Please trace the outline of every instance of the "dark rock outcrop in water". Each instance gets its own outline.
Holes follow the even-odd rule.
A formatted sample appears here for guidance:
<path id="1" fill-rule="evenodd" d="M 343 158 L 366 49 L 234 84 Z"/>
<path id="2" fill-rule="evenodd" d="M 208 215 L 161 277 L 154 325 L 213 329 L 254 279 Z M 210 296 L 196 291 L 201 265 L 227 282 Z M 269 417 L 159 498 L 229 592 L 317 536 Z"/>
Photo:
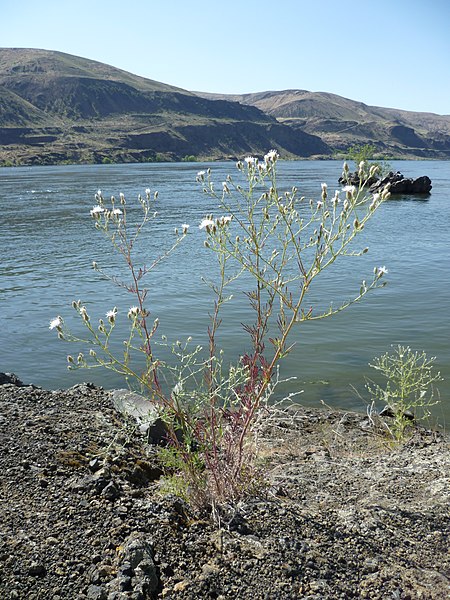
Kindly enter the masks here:
<path id="1" fill-rule="evenodd" d="M 360 179 L 357 171 L 352 173 L 348 173 L 347 176 L 342 175 L 338 180 L 339 183 L 343 185 L 352 185 L 359 188 L 360 183 Z M 376 176 L 372 176 L 366 180 L 366 186 L 371 186 L 376 184 L 380 179 Z"/>
<path id="2" fill-rule="evenodd" d="M 427 176 L 423 176 L 416 178 L 407 178 L 398 171 L 396 173 L 390 172 L 386 176 L 381 179 L 375 176 L 369 178 L 365 183 L 366 187 L 373 193 L 380 192 L 387 188 L 392 195 L 401 195 L 405 194 L 418 195 L 429 194 L 432 188 L 432 184 L 431 179 Z M 341 176 L 338 182 L 344 185 L 353 185 L 357 187 L 360 185 L 360 179 L 357 172 L 347 174 L 347 177 Z"/>
<path id="3" fill-rule="evenodd" d="M 398 171 L 395 173 L 391 172 L 385 177 L 370 186 L 370 192 L 379 192 L 387 187 L 392 195 L 398 195 L 409 194 L 416 195 L 429 194 L 432 188 L 432 182 L 428 176 L 423 176 L 416 178 L 406 178 Z"/>

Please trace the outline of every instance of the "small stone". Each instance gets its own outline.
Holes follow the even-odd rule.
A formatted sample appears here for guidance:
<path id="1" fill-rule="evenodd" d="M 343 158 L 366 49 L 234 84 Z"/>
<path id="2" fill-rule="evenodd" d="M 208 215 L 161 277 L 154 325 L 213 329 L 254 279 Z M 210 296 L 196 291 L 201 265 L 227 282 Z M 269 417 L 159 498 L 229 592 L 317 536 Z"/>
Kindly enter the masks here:
<path id="1" fill-rule="evenodd" d="M 44 577 L 46 574 L 46 569 L 44 565 L 40 563 L 36 562 L 32 562 L 28 570 L 28 574 L 33 576 Z"/>
<path id="2" fill-rule="evenodd" d="M 57 538 L 50 536 L 46 539 L 47 544 L 51 545 L 55 545 L 59 543 L 59 540 Z"/>
<path id="3" fill-rule="evenodd" d="M 101 493 L 101 496 L 109 500 L 113 500 L 117 499 L 120 495 L 119 489 L 118 488 L 115 484 L 115 483 L 111 481 L 106 487 L 104 487 Z"/>
<path id="4" fill-rule="evenodd" d="M 188 587 L 189 583 L 188 581 L 180 581 L 174 585 L 173 590 L 174 591 L 176 592 L 183 591 Z"/>
<path id="5" fill-rule="evenodd" d="M 131 577 L 127 576 L 121 576 L 119 579 L 119 587 L 120 591 L 130 591 L 132 588 L 132 581 Z"/>
<path id="6" fill-rule="evenodd" d="M 87 594 L 87 599 L 90 600 L 106 600 L 107 598 L 107 593 L 105 589 L 103 587 L 95 585 L 91 585 L 88 587 Z"/>
<path id="7" fill-rule="evenodd" d="M 98 458 L 95 458 L 89 461 L 89 469 L 93 472 L 95 472 L 101 468 L 101 464 Z"/>

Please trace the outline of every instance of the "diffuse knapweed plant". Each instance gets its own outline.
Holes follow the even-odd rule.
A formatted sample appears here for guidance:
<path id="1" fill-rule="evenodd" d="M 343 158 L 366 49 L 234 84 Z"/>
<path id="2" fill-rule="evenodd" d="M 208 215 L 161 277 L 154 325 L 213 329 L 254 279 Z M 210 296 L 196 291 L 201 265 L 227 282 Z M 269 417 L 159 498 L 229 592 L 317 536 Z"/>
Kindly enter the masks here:
<path id="1" fill-rule="evenodd" d="M 391 419 L 384 419 L 383 423 L 392 439 L 397 442 L 403 441 L 412 420 L 431 417 L 430 407 L 438 402 L 434 395 L 433 384 L 442 379 L 440 373 L 434 370 L 433 365 L 436 357 L 428 358 L 425 352 L 414 352 L 410 347 L 398 345 L 392 353 L 386 353 L 376 359 L 369 365 L 377 371 L 385 378 L 386 382 L 384 387 L 377 383 L 370 381 L 365 385 L 370 395 L 373 403 L 385 405 L 382 414 L 387 414 Z"/>
<path id="2" fill-rule="evenodd" d="M 68 358 L 70 367 L 105 366 L 134 379 L 152 402 L 159 406 L 167 424 L 168 444 L 165 453 L 166 463 L 177 469 L 175 489 L 197 504 L 210 506 L 238 499 L 253 489 L 259 480 L 254 464 L 254 446 L 252 440 L 257 420 L 276 386 L 280 362 L 292 351 L 290 332 L 304 322 L 327 318 L 359 301 L 370 291 L 384 284 L 385 267 L 375 267 L 370 281 L 363 281 L 353 297 L 335 308 L 331 302 L 328 309 L 321 311 L 305 304 L 314 282 L 342 256 L 360 256 L 368 249 L 354 250 L 352 243 L 389 193 L 365 196 L 363 180 L 359 188 L 348 186 L 330 196 L 324 183 L 318 202 L 300 196 L 296 187 L 281 193 L 277 181 L 277 151 L 269 151 L 261 161 L 252 156 L 237 164 L 237 180 L 229 175 L 216 192 L 210 169 L 198 173 L 197 180 L 205 193 L 213 199 L 221 216 L 206 215 L 198 227 L 205 232 L 204 244 L 217 258 L 217 276 L 208 282 L 214 297 L 208 330 L 209 348 L 189 350 L 187 343 L 176 342 L 172 347 L 173 363 L 162 361 L 156 354 L 159 348 L 156 338 L 158 323 L 147 304 L 147 290 L 141 283 L 156 264 L 175 250 L 189 228 L 183 224 L 172 246 L 148 265 L 134 267 L 133 252 L 141 229 L 152 217 L 150 192 L 140 199 L 144 219 L 129 233 L 125 198 L 121 195 L 118 205 L 113 198 L 108 208 L 100 192 L 91 213 L 96 227 L 109 237 L 114 247 L 124 258 L 131 276 L 129 284 L 112 277 L 113 282 L 127 289 L 136 297 L 136 305 L 129 309 L 130 330 L 122 356 L 114 356 L 109 343 L 119 314 L 114 307 L 94 326 L 82 301 L 74 302 L 74 307 L 89 332 L 90 353 Z M 242 275 L 249 284 L 246 295 L 255 317 L 243 327 L 249 336 L 248 349 L 231 365 L 225 365 L 218 338 L 224 305 L 231 300 L 235 283 Z M 66 330 L 63 320 L 59 317 L 51 324 L 62 338 L 80 341 Z M 136 350 L 146 357 L 145 369 L 137 371 L 130 358 Z M 361 180 L 365 167 L 360 164 Z"/>

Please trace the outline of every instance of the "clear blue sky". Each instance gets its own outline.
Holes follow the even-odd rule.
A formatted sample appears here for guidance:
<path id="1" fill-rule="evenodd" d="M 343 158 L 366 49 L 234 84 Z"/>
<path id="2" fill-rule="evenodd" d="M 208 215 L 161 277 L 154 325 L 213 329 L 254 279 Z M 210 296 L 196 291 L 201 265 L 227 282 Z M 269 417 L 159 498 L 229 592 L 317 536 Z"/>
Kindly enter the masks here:
<path id="1" fill-rule="evenodd" d="M 146 77 L 190 90 L 229 93 L 243 93 L 269 90 L 300 89 L 330 92 L 371 105 L 450 114 L 450 3 L 446 0 L 288 0 L 161 0 L 0 0 L 0 46 L 5 47 L 30 47 L 57 50 L 101 61 Z"/>

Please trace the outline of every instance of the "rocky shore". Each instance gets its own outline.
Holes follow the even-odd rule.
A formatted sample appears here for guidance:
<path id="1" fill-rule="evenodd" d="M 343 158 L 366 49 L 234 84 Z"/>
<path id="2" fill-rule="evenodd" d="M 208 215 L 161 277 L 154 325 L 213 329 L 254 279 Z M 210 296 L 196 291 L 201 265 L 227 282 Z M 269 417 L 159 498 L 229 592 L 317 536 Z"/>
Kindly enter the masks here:
<path id="1" fill-rule="evenodd" d="M 450 598 L 450 441 L 445 433 L 418 428 L 404 445 L 393 447 L 374 429 L 363 414 L 305 408 L 267 411 L 259 435 L 259 457 L 270 478 L 266 492 L 224 512 L 220 527 L 205 516 L 196 514 L 181 499 L 159 494 L 158 480 L 161 473 L 152 445 L 148 445 L 137 429 L 113 409 L 110 393 L 87 383 L 66 390 L 46 391 L 7 377 L 0 387 L 0 599 L 61 600 L 178 599 L 327 600 L 356 598 L 406 600 Z"/>

